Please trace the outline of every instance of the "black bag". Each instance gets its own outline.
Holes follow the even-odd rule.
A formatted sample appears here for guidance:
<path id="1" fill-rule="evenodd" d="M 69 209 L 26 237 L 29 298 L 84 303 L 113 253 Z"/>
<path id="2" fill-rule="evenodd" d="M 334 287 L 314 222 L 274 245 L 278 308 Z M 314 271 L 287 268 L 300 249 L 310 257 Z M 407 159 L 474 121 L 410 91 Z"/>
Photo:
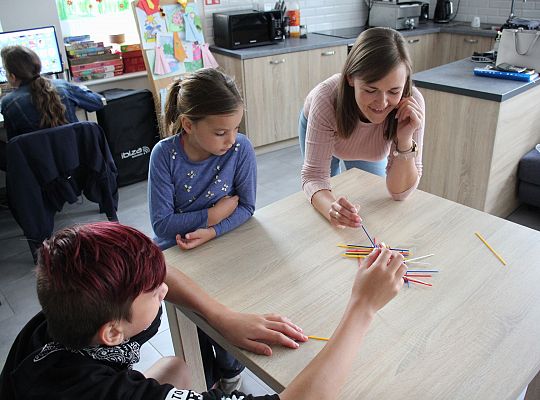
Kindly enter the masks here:
<path id="1" fill-rule="evenodd" d="M 159 130 L 154 105 L 153 97 L 150 91 L 145 89 L 141 90 L 109 89 L 100 93 L 108 101 L 106 106 L 97 112 L 97 119 L 104 131 L 118 171 L 118 186 L 124 186 L 147 179 L 150 154 L 151 150 L 159 139 Z"/>

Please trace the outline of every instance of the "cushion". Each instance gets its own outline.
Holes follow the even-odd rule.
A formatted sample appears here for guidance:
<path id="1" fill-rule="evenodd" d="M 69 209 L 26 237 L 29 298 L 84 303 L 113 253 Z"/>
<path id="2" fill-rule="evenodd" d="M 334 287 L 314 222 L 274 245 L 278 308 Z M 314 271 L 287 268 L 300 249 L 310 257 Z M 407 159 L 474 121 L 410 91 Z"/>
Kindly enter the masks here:
<path id="1" fill-rule="evenodd" d="M 537 185 L 522 181 L 519 183 L 518 196 L 520 201 L 533 206 L 540 207 L 540 185 Z"/>
<path id="2" fill-rule="evenodd" d="M 518 174 L 519 179 L 522 181 L 537 185 L 540 185 L 540 151 L 534 149 L 529 152 L 520 160 Z"/>

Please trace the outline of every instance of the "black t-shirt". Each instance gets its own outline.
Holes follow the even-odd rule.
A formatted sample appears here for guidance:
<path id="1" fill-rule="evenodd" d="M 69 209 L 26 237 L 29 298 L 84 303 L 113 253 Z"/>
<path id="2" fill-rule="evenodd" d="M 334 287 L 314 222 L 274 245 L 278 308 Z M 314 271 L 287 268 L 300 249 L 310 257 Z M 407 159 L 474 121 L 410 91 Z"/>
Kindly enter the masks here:
<path id="1" fill-rule="evenodd" d="M 159 384 L 156 380 L 146 377 L 141 373 L 131 369 L 131 365 L 139 360 L 140 346 L 157 333 L 161 315 L 161 310 L 149 328 L 119 346 L 91 346 L 83 349 L 73 350 L 52 341 L 47 333 L 47 322 L 42 312 L 38 313 L 22 330 L 11 349 L 0 378 L 0 399 L 5 400 L 17 399 L 22 400 L 30 399 L 81 400 L 203 400 L 280 400 L 278 395 L 255 397 L 238 392 L 228 395 L 218 390 L 213 390 L 201 394 L 188 390 L 176 388 L 168 384 Z"/>

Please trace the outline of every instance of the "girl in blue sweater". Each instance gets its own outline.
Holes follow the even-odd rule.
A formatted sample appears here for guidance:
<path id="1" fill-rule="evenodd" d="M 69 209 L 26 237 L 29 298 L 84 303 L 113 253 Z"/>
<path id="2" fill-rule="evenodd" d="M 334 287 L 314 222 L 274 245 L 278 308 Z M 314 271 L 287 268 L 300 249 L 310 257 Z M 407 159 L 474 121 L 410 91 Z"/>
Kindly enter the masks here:
<path id="1" fill-rule="evenodd" d="M 256 187 L 256 166 L 254 150 L 246 136 L 237 133 L 243 114 L 244 103 L 233 80 L 215 69 L 202 69 L 174 83 L 169 90 L 165 111 L 166 132 L 171 136 L 159 142 L 154 148 L 151 155 L 148 185 L 150 216 L 157 243 L 163 250 L 176 244 L 184 250 L 196 247 L 243 224 L 253 215 L 255 207 Z"/>
<path id="2" fill-rule="evenodd" d="M 243 224 L 253 215 L 255 208 L 256 186 L 256 164 L 254 150 L 246 136 L 237 133 L 243 114 L 243 101 L 233 80 L 215 69 L 202 69 L 174 83 L 169 90 L 165 111 L 165 129 L 170 136 L 160 141 L 152 150 L 149 169 L 148 190 L 151 223 L 155 234 L 154 240 L 163 250 L 177 244 L 183 251 L 196 247 Z M 228 393 L 240 387 L 240 373 L 245 367 L 199 329 L 199 340 L 208 389 L 217 383 L 218 387 Z"/>

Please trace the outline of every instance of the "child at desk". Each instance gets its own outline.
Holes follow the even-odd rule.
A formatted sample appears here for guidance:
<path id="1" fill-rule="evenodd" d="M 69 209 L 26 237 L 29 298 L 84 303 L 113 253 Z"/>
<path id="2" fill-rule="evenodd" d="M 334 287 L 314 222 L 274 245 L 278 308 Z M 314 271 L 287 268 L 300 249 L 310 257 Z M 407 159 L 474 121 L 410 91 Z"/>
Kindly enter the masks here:
<path id="1" fill-rule="evenodd" d="M 256 166 L 254 150 L 246 136 L 237 133 L 243 114 L 243 101 L 233 80 L 215 69 L 207 68 L 198 71 L 174 83 L 170 89 L 165 108 L 165 118 L 166 130 L 171 136 L 160 141 L 152 150 L 149 169 L 148 192 L 150 216 L 156 242 L 162 250 L 177 244 L 183 250 L 192 249 L 243 224 L 253 215 L 255 207 L 256 185 Z M 208 388 L 217 382 L 223 390 L 240 387 L 240 374 L 244 367 L 199 329 L 199 338 Z"/>
<path id="2" fill-rule="evenodd" d="M 2 97 L 0 104 L 0 110 L 4 119 L 4 126 L 8 140 L 19 135 L 46 128 L 50 128 L 79 121 L 75 113 L 77 106 L 87 111 L 97 111 L 104 106 L 100 95 L 89 90 L 60 79 L 51 80 L 41 76 L 41 61 L 38 55 L 32 50 L 25 46 L 5 46 L 0 52 L 8 83 L 15 90 Z M 0 140 L 0 169 L 6 171 L 6 142 Z"/>
<path id="3" fill-rule="evenodd" d="M 376 249 L 359 268 L 350 300 L 342 320 L 328 344 L 280 395 L 253 397 L 236 391 L 230 396 L 217 389 L 201 394 L 189 390 L 189 373 L 183 361 L 176 357 L 164 357 L 143 374 L 130 368 L 138 361 L 141 346 L 157 333 L 161 316 L 161 302 L 164 298 L 192 309 L 204 318 L 235 345 L 269 355 L 267 346 L 261 342 L 278 343 L 294 348 L 300 346 L 292 340 L 307 341 L 300 329 L 285 318 L 273 315 L 280 320 L 248 314 L 236 313 L 213 300 L 180 271 L 167 268 L 162 253 L 152 241 L 135 229 L 115 223 L 102 222 L 63 229 L 43 243 L 37 265 L 37 293 L 43 309 L 22 330 L 11 349 L 0 377 L 0 396 L 3 400 L 72 399 L 112 400 L 121 399 L 184 399 L 215 400 L 222 399 L 311 400 L 337 398 L 358 348 L 376 312 L 392 298 L 403 284 L 405 269 L 402 256 L 387 249 Z"/>

